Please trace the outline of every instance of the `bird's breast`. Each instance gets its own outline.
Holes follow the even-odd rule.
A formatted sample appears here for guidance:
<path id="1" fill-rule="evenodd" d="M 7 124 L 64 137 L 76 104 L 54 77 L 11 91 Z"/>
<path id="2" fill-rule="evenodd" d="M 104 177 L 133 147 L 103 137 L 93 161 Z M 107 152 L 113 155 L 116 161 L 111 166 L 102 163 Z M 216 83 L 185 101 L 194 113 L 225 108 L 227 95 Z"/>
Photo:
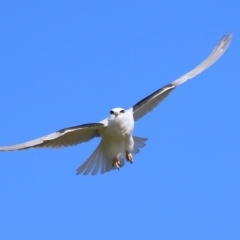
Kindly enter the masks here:
<path id="1" fill-rule="evenodd" d="M 108 121 L 108 125 L 100 135 L 102 135 L 103 138 L 105 134 L 106 135 L 111 136 L 115 138 L 120 137 L 133 135 L 132 134 L 134 126 L 134 121 L 132 116 L 127 114 L 124 115 L 120 116 L 118 116 L 113 118 L 109 118 Z"/>

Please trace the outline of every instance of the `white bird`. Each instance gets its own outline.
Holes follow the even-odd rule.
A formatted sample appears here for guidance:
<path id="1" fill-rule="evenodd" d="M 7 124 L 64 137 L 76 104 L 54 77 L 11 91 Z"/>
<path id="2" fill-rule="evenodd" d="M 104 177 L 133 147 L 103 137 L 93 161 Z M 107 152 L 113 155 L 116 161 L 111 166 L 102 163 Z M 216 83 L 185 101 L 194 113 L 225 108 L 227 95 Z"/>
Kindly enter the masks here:
<path id="1" fill-rule="evenodd" d="M 132 164 L 133 160 L 132 154 L 138 153 L 140 148 L 144 147 L 147 139 L 138 137 L 132 135 L 134 127 L 134 122 L 138 120 L 151 111 L 172 91 L 178 86 L 188 80 L 194 77 L 205 70 L 221 57 L 228 47 L 232 39 L 232 33 L 226 36 L 224 35 L 212 52 L 205 60 L 192 70 L 169 84 L 159 89 L 150 95 L 146 97 L 137 103 L 131 108 L 127 110 L 120 108 L 113 108 L 110 112 L 110 116 L 107 118 L 97 123 L 90 123 L 62 129 L 46 136 L 30 141 L 16 145 L 0 147 L 0 151 L 9 151 L 26 149 L 31 148 L 57 148 L 71 146 L 88 141 L 95 137 L 102 137 L 101 141 L 98 146 L 92 154 L 77 170 L 77 175 L 82 173 L 86 175 L 90 173 L 95 176 L 98 172 L 105 173 L 114 169 L 118 169 L 124 165 L 125 159 Z"/>

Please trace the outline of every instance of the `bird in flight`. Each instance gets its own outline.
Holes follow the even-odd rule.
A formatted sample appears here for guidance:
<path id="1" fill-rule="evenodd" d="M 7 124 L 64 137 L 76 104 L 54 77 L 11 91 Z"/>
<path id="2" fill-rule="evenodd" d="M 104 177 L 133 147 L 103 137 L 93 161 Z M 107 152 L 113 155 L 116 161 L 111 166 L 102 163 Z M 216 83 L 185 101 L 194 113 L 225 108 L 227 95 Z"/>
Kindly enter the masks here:
<path id="1" fill-rule="evenodd" d="M 171 92 L 178 86 L 190 79 L 196 76 L 205 70 L 221 57 L 228 47 L 232 39 L 232 32 L 228 36 L 224 35 L 220 41 L 208 57 L 195 68 L 171 83 L 157 90 L 134 105 L 134 106 L 127 110 L 120 108 L 113 108 L 110 112 L 109 117 L 97 123 L 91 123 L 65 128 L 53 133 L 28 142 L 9 146 L 4 146 L 0 147 L 0 151 L 6 151 L 21 150 L 31 148 L 58 148 L 76 145 L 90 140 L 96 137 L 101 137 L 101 141 L 98 146 L 88 159 L 77 169 L 77 175 L 82 174 L 86 175 L 90 173 L 93 175 L 97 174 L 98 172 L 105 173 L 123 166 L 125 162 L 133 163 L 133 158 L 132 154 L 138 153 L 140 148 L 144 147 L 147 139 L 139 137 L 133 136 L 134 123 L 156 107 Z"/>

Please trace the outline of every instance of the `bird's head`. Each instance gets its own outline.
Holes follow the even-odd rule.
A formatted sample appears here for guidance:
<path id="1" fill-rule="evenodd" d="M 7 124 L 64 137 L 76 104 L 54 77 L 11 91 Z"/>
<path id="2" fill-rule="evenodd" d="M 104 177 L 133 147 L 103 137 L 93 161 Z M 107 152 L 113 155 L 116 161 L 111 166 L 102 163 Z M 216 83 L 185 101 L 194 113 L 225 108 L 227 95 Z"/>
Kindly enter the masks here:
<path id="1" fill-rule="evenodd" d="M 111 110 L 110 113 L 110 118 L 112 116 L 117 117 L 125 114 L 125 110 L 122 108 L 115 108 Z"/>
<path id="2" fill-rule="evenodd" d="M 133 129 L 134 123 L 133 115 L 127 110 L 125 110 L 122 108 L 113 108 L 110 112 L 108 119 L 109 127 L 110 125 L 118 128 L 125 129 L 130 127 L 130 129 L 129 131 Z"/>

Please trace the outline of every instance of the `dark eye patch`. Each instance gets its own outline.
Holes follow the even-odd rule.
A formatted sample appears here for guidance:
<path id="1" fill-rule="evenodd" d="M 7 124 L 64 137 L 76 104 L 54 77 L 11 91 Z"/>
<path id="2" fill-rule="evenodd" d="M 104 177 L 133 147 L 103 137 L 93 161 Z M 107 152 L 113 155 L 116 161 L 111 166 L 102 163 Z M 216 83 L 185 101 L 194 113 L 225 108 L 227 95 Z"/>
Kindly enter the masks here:
<path id="1" fill-rule="evenodd" d="M 125 113 L 125 110 L 121 110 L 120 113 Z"/>
<path id="2" fill-rule="evenodd" d="M 114 110 L 113 112 L 111 109 L 110 114 L 114 114 Z"/>

